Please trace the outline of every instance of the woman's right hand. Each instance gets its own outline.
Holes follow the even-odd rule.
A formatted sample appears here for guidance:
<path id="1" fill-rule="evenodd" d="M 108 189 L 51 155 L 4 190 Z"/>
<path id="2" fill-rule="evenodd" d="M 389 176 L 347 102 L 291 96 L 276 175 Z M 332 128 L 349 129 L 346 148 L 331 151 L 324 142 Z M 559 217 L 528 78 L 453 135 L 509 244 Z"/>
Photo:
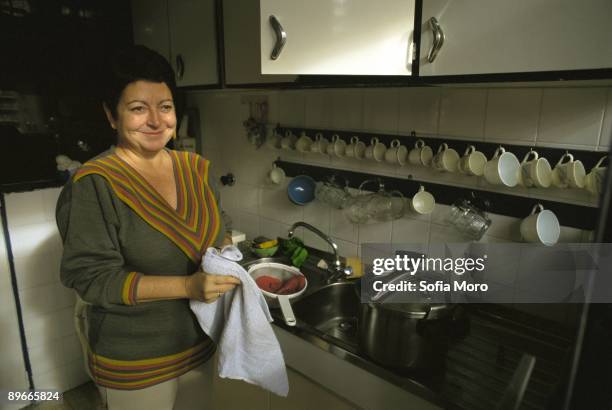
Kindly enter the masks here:
<path id="1" fill-rule="evenodd" d="M 185 287 L 186 287 L 187 298 L 202 301 L 206 303 L 211 303 L 217 300 L 224 293 L 232 289 L 241 284 L 239 279 L 229 275 L 223 275 L 209 274 L 205 272 L 199 271 L 186 277 Z"/>

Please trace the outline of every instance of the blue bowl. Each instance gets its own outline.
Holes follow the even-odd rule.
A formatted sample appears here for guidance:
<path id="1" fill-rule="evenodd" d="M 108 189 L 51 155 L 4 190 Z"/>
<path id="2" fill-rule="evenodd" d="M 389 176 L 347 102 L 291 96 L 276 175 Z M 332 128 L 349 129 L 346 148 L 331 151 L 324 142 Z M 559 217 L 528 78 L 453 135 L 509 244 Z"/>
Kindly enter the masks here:
<path id="1" fill-rule="evenodd" d="M 290 200 L 294 203 L 298 205 L 304 205 L 314 200 L 315 196 L 315 191 L 316 181 L 312 178 L 308 176 L 304 175 L 300 175 L 295 177 L 289 182 L 288 187 L 288 195 Z"/>

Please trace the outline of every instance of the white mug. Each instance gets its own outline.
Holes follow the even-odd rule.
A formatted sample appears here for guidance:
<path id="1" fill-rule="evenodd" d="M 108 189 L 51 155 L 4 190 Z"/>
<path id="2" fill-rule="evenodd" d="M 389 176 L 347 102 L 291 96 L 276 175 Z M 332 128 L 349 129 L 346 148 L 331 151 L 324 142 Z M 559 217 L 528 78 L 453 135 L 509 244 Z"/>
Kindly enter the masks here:
<path id="1" fill-rule="evenodd" d="M 284 180 L 286 175 L 283 169 L 279 167 L 274 163 L 271 170 L 270 170 L 268 174 L 268 178 L 269 182 L 270 182 L 277 185 L 282 183 Z"/>
<path id="2" fill-rule="evenodd" d="M 433 150 L 428 146 L 425 143 L 422 139 L 418 139 L 415 143 L 414 148 L 409 152 L 408 157 L 409 162 L 414 165 L 430 166 L 433 156 Z"/>
<path id="3" fill-rule="evenodd" d="M 469 145 L 465 151 L 463 157 L 459 160 L 458 167 L 457 166 L 459 172 L 466 175 L 482 176 L 484 172 L 484 167 L 487 161 L 486 156 L 481 152 L 476 150 L 476 149 L 473 145 Z"/>
<path id="4" fill-rule="evenodd" d="M 391 141 L 390 146 L 386 151 L 385 154 L 385 161 L 391 164 L 396 164 L 397 162 L 397 150 L 400 145 L 401 145 L 399 139 L 395 139 Z"/>
<path id="5" fill-rule="evenodd" d="M 444 143 L 438 147 L 437 154 L 433 157 L 432 164 L 434 168 L 440 171 L 449 172 L 454 172 L 457 170 L 457 166 L 459 159 L 459 155 L 456 150 L 448 147 L 448 144 Z"/>
<path id="6" fill-rule="evenodd" d="M 543 157 L 540 157 L 536 150 L 530 150 L 524 157 L 521 164 L 518 176 L 518 182 L 520 186 L 529 187 L 548 188 L 552 182 L 552 169 L 547 159 Z"/>
<path id="7" fill-rule="evenodd" d="M 552 184 L 559 188 L 584 188 L 586 172 L 584 166 L 580 160 L 575 160 L 572 154 L 566 152 L 559 160 L 555 166 L 552 175 Z"/>
<path id="8" fill-rule="evenodd" d="M 330 155 L 331 156 L 335 155 L 335 142 L 334 138 L 336 137 L 340 138 L 335 134 L 333 136 L 332 134 L 331 140 L 327 146 L 326 149 L 326 154 Z"/>
<path id="9" fill-rule="evenodd" d="M 524 240 L 528 242 L 541 243 L 548 246 L 554 245 L 558 241 L 560 234 L 560 224 L 555 214 L 549 210 L 545 210 L 543 206 L 538 203 L 533 208 L 530 215 L 521 221 L 520 229 L 521 235 Z"/>
<path id="10" fill-rule="evenodd" d="M 405 165 L 408 159 L 408 148 L 404 145 L 400 145 L 397 149 L 396 153 L 397 157 L 397 160 L 398 164 L 402 166 Z"/>
<path id="11" fill-rule="evenodd" d="M 268 139 L 268 146 L 271 148 L 275 149 L 279 149 L 283 146 L 281 146 L 282 136 L 277 133 L 276 130 L 272 130 L 272 134 Z"/>
<path id="12" fill-rule="evenodd" d="M 363 159 L 365 155 L 366 147 L 364 143 L 359 140 L 359 137 L 353 136 L 350 140 L 350 144 L 346 148 L 346 156 L 352 158 L 359 159 Z"/>
<path id="13" fill-rule="evenodd" d="M 295 149 L 295 145 L 297 138 L 290 130 L 286 130 L 284 138 L 281 141 L 281 147 L 286 150 Z"/>
<path id="14" fill-rule="evenodd" d="M 509 152 L 506 152 L 504 148 L 500 146 L 496 150 L 492 159 L 485 164 L 484 171 L 484 177 L 490 184 L 497 185 L 504 185 L 510 187 L 515 187 L 518 183 L 518 175 L 520 164 L 515 155 Z"/>
<path id="15" fill-rule="evenodd" d="M 381 143 L 377 137 L 373 137 L 370 142 L 370 145 L 366 149 L 364 155 L 366 159 L 373 160 L 377 162 L 381 162 L 385 159 L 386 147 L 383 143 Z"/>
<path id="16" fill-rule="evenodd" d="M 332 140 L 327 150 L 328 154 L 337 156 L 338 157 L 344 157 L 346 153 L 346 142 L 337 134 L 332 135 Z"/>
<path id="17" fill-rule="evenodd" d="M 297 151 L 302 152 L 300 153 L 310 152 L 313 142 L 311 138 L 307 136 L 305 132 L 302 132 L 299 139 L 297 141 L 295 145 Z"/>
<path id="18" fill-rule="evenodd" d="M 602 192 L 603 188 L 603 183 L 605 175 L 607 168 L 602 166 L 603 162 L 609 157 L 605 156 L 600 159 L 585 178 L 585 187 L 590 193 L 594 195 L 598 195 Z"/>
<path id="19" fill-rule="evenodd" d="M 323 137 L 322 133 L 316 133 L 315 136 L 315 140 L 312 145 L 311 147 L 311 151 L 315 153 L 320 153 L 325 154 L 328 146 L 329 145 L 329 141 L 325 138 Z"/>
<path id="20" fill-rule="evenodd" d="M 410 202 L 411 209 L 415 212 L 419 214 L 425 215 L 430 214 L 434 210 L 435 204 L 435 200 L 434 196 L 430 193 L 426 191 L 423 185 L 421 185 L 417 193 L 413 197 Z"/>

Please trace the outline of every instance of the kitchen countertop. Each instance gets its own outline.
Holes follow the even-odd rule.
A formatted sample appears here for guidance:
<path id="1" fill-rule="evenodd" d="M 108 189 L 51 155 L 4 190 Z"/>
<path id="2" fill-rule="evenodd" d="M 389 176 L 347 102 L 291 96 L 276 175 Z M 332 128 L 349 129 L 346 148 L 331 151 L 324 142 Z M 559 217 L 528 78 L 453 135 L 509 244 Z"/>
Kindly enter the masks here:
<path id="1" fill-rule="evenodd" d="M 568 364 L 572 345 L 571 339 L 549 323 L 496 305 L 464 305 L 469 316 L 469 329 L 462 339 L 453 341 L 449 346 L 443 365 L 420 372 L 406 374 L 377 364 L 362 351 L 357 343 L 332 337 L 305 324 L 297 317 L 298 324 L 293 327 L 285 325 L 280 309 L 271 309 L 276 327 L 401 389 L 407 393 L 417 396 L 437 407 L 452 409 L 487 410 L 495 408 L 505 391 L 523 353 L 528 353 L 536 356 L 536 363 L 520 409 L 546 409 L 552 407 L 562 391 L 562 376 L 568 372 L 563 364 Z M 305 265 L 304 272 L 325 274 L 316 267 L 316 263 L 325 252 L 315 256 L 310 256 Z M 323 283 L 317 278 L 317 286 L 309 286 L 303 297 L 316 291 Z M 246 260 L 253 260 L 252 256 Z"/>

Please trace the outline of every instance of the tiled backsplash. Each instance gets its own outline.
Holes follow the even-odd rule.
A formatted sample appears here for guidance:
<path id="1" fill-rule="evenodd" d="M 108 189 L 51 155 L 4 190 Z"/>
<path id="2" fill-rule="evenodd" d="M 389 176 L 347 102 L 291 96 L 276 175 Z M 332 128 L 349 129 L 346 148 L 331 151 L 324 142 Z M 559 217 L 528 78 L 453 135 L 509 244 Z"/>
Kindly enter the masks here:
<path id="1" fill-rule="evenodd" d="M 54 188 L 28 192 L 6 194 L 6 202 L 8 223 L 27 344 L 33 375 L 35 387 L 39 389 L 58 389 L 63 392 L 87 381 L 81 347 L 74 329 L 73 309 L 75 301 L 74 290 L 65 288 L 60 282 L 59 274 L 62 246 L 55 220 L 55 207 L 61 188 Z"/>
<path id="2" fill-rule="evenodd" d="M 336 239 L 343 255 L 359 255 L 359 244 L 368 242 L 419 243 L 462 242 L 466 240 L 444 222 L 450 207 L 438 203 L 433 213 L 427 216 L 407 215 L 402 219 L 385 223 L 362 225 L 352 225 L 341 212 L 315 201 L 303 207 L 293 205 L 286 196 L 286 182 L 277 187 L 266 183 L 266 175 L 276 158 L 368 172 L 401 176 L 415 171 L 400 167 L 275 150 L 265 146 L 258 150 L 248 144 L 242 123 L 249 115 L 248 105 L 241 102 L 244 95 L 267 95 L 269 104 L 269 123 L 297 127 L 348 130 L 376 133 L 407 135 L 412 131 L 451 139 L 456 138 L 522 145 L 537 145 L 576 149 L 607 151 L 611 143 L 612 125 L 612 88 L 605 87 L 581 88 L 490 88 L 420 87 L 416 88 L 371 88 L 271 91 L 235 90 L 191 92 L 188 101 L 199 108 L 202 124 L 203 154 L 212 161 L 214 170 L 218 175 L 233 171 L 237 181 L 233 187 L 222 187 L 222 206 L 232 219 L 235 227 L 246 232 L 251 237 L 261 234 L 269 236 L 285 236 L 291 223 L 300 220 L 310 223 Z M 482 241 L 497 242 L 520 241 L 519 219 L 491 213 L 492 225 Z M 562 226 L 560 242 L 588 242 L 591 232 Z M 309 232 L 300 232 L 307 245 L 325 249 L 327 245 Z M 555 311 L 558 319 L 566 314 Z M 474 178 L 474 186 L 483 183 Z"/>
<path id="3" fill-rule="evenodd" d="M 2 366 L 0 372 L 0 388 L 14 391 L 19 390 L 26 391 L 29 386 L 22 353 L 18 319 L 14 296 L 13 297 L 9 262 L 4 239 L 4 235 L 0 235 L 0 299 L 2 302 L 0 305 L 0 344 L 2 351 Z M 11 406 L 2 404 L 2 408 L 9 410 L 17 409 L 23 407 L 20 405 L 15 405 Z M 0 229 L 3 229 L 3 222 L 0 220 Z"/>
<path id="4" fill-rule="evenodd" d="M 241 122 L 248 117 L 248 106 L 240 102 L 243 95 L 264 94 L 268 96 L 270 117 L 269 122 L 300 127 L 351 130 L 379 133 L 409 134 L 413 129 L 419 133 L 503 143 L 574 147 L 590 150 L 608 150 L 612 131 L 612 88 L 508 88 L 474 89 L 421 87 L 416 88 L 345 89 L 271 91 L 231 91 L 195 92 L 190 95 L 191 104 L 199 106 L 202 123 L 204 155 L 212 160 L 215 171 L 219 174 L 232 171 L 238 180 L 235 186 L 222 189 L 223 207 L 233 219 L 236 226 L 251 235 L 265 233 L 269 235 L 285 234 L 290 224 L 300 219 L 312 223 L 325 232 L 341 240 L 346 252 L 357 253 L 358 245 L 373 238 L 390 241 L 395 237 L 420 242 L 434 240 L 462 240 L 443 221 L 449 207 L 439 204 L 431 217 L 408 215 L 402 220 L 387 224 L 352 226 L 340 212 L 314 202 L 303 208 L 288 202 L 284 186 L 266 185 L 265 178 L 273 160 L 280 156 L 284 159 L 377 173 L 397 175 L 421 172 L 426 179 L 426 171 L 386 165 L 273 150 L 265 146 L 256 151 L 247 141 Z M 491 214 L 494 222 L 484 240 L 511 241 L 520 240 L 518 229 L 519 219 Z M 584 241 L 590 233 L 564 227 L 561 239 L 565 241 Z M 397 227 L 413 220 L 426 225 L 418 229 L 419 235 L 407 233 Z M 475 186 L 483 183 L 472 177 Z"/>

